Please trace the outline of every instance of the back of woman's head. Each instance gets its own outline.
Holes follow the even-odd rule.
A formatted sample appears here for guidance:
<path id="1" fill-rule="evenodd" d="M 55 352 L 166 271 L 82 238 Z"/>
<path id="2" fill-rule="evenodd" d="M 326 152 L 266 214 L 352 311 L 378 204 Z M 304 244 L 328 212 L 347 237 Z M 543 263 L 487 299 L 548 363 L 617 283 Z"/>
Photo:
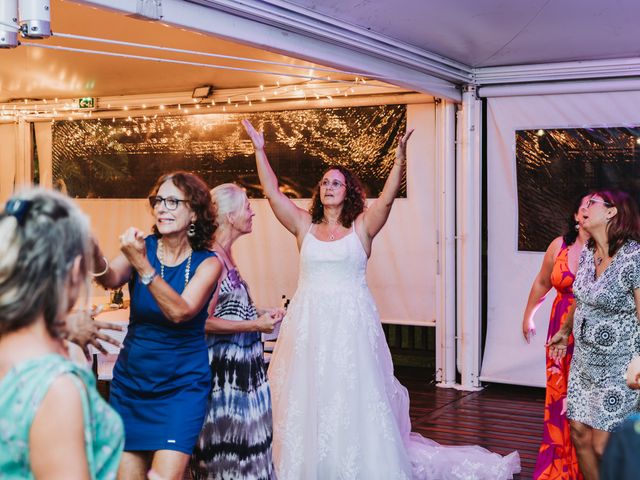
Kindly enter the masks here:
<path id="1" fill-rule="evenodd" d="M 88 219 L 70 199 L 56 192 L 39 189 L 29 189 L 12 197 L 6 204 L 4 212 L 0 213 L 0 335 L 20 329 L 33 323 L 38 316 L 43 313 L 46 325 L 51 334 L 56 335 L 58 324 L 69 309 L 69 274 L 76 258 L 82 257 L 81 267 L 88 288 L 87 272 L 91 267 L 89 224 Z"/>
<path id="2" fill-rule="evenodd" d="M 585 202 L 592 196 L 592 193 L 584 193 L 574 198 L 571 206 L 571 210 L 567 218 L 567 228 L 563 237 L 564 243 L 568 246 L 572 245 L 577 239 L 579 231 L 579 226 L 575 217 L 579 212 L 584 200 Z"/>
<path id="3" fill-rule="evenodd" d="M 178 171 L 163 175 L 159 178 L 151 191 L 151 196 L 156 196 L 159 189 L 165 182 L 170 181 L 179 189 L 183 192 L 188 203 L 192 211 L 196 214 L 195 229 L 194 235 L 189 237 L 190 246 L 195 250 L 203 250 L 209 247 L 215 228 L 213 221 L 214 215 L 211 202 L 211 198 L 208 186 L 201 177 L 191 172 Z M 158 236 L 160 235 L 155 224 L 152 231 Z"/>
<path id="4" fill-rule="evenodd" d="M 608 204 L 616 208 L 617 212 L 610 220 L 607 226 L 607 233 L 609 245 L 609 255 L 613 256 L 622 245 L 628 240 L 640 241 L 640 218 L 637 204 L 633 197 L 626 192 L 618 190 L 598 190 L 593 193 L 598 196 Z"/>
<path id="5" fill-rule="evenodd" d="M 233 183 L 225 183 L 217 186 L 211 190 L 211 196 L 215 214 L 215 223 L 217 227 L 222 226 L 225 222 L 228 214 L 233 214 L 240 211 L 244 207 L 247 200 L 247 196 L 245 190 Z"/>

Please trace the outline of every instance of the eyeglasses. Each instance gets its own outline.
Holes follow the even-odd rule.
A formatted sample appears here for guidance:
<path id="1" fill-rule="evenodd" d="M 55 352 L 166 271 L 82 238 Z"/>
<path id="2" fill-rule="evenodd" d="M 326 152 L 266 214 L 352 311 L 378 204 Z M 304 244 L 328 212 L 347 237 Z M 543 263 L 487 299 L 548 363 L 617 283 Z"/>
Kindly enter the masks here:
<path id="1" fill-rule="evenodd" d="M 592 206 L 592 205 L 596 203 L 600 203 L 604 205 L 605 207 L 610 208 L 613 206 L 608 202 L 605 201 L 601 199 L 595 198 L 591 198 L 587 201 L 586 206 L 586 208 L 588 208 Z"/>
<path id="2" fill-rule="evenodd" d="M 150 196 L 148 198 L 151 208 L 154 208 L 161 203 L 163 203 L 167 210 L 171 210 L 172 211 L 177 209 L 180 202 L 187 203 L 187 200 L 178 199 L 174 197 L 170 197 L 164 198 L 160 196 Z"/>
<path id="3" fill-rule="evenodd" d="M 326 189 L 330 188 L 335 190 L 341 187 L 346 186 L 346 184 L 337 180 L 333 180 L 325 179 L 320 182 L 320 187 L 322 187 Z"/>

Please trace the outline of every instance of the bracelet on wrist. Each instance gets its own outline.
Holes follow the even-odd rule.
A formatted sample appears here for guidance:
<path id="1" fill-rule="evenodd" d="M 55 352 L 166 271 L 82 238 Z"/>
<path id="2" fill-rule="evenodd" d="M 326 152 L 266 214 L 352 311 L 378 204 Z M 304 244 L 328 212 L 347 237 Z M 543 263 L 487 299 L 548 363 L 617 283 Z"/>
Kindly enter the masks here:
<path id="1" fill-rule="evenodd" d="M 109 269 L 109 263 L 106 257 L 104 256 L 102 256 L 105 266 L 104 270 L 100 272 L 90 272 L 93 277 L 99 277 L 107 273 Z"/>

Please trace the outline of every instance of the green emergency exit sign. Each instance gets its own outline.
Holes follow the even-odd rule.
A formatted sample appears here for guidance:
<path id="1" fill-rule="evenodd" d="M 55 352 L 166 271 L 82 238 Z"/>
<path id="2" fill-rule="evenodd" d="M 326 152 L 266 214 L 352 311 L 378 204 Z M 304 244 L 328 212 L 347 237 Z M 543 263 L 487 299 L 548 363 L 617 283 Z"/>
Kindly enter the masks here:
<path id="1" fill-rule="evenodd" d="M 83 109 L 90 109 L 95 107 L 95 98 L 91 97 L 84 97 L 78 99 L 78 108 Z"/>

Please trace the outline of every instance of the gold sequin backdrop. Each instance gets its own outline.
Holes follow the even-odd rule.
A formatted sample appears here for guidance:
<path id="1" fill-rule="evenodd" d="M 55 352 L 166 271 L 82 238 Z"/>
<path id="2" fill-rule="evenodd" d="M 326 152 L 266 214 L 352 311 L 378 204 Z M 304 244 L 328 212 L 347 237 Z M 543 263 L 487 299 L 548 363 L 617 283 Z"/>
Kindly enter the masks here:
<path id="1" fill-rule="evenodd" d="M 262 193 L 256 172 L 252 145 L 239 120 L 247 118 L 259 129 L 264 130 L 267 154 L 286 194 L 293 198 L 309 198 L 327 165 L 338 164 L 347 166 L 360 177 L 370 197 L 376 197 L 380 192 L 394 160 L 396 145 L 406 126 L 406 104 L 377 106 L 266 112 L 245 114 L 219 114 L 91 119 L 54 122 L 52 130 L 53 176 L 54 185 L 76 198 L 145 198 L 159 175 L 175 170 L 196 171 L 211 186 L 226 182 L 235 182 L 246 188 L 250 198 L 262 198 Z M 406 197 L 405 185 L 398 196 Z"/>

